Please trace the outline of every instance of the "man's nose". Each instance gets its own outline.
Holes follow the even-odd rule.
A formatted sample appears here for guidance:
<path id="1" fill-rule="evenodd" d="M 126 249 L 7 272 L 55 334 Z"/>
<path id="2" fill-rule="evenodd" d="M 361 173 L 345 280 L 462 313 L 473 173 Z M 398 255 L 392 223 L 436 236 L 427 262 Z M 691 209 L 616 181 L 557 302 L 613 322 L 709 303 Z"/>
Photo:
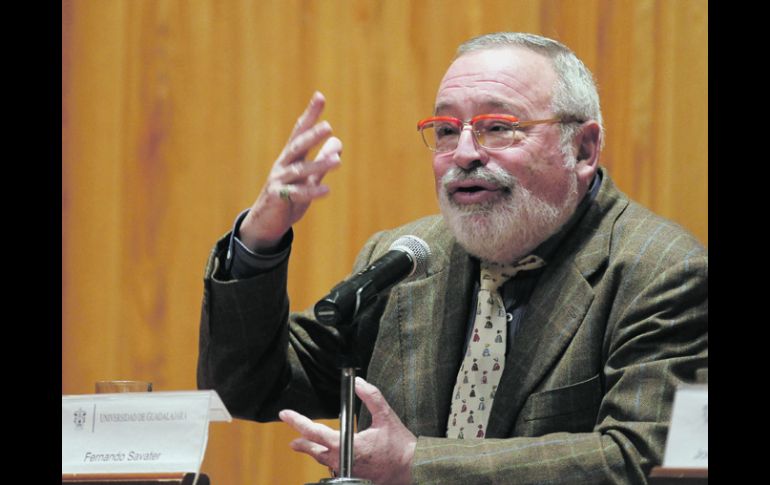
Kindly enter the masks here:
<path id="1" fill-rule="evenodd" d="M 459 167 L 466 170 L 479 165 L 486 165 L 487 161 L 486 154 L 478 145 L 473 135 L 471 127 L 467 125 L 463 127 L 459 136 L 458 143 L 453 155 L 453 162 Z"/>

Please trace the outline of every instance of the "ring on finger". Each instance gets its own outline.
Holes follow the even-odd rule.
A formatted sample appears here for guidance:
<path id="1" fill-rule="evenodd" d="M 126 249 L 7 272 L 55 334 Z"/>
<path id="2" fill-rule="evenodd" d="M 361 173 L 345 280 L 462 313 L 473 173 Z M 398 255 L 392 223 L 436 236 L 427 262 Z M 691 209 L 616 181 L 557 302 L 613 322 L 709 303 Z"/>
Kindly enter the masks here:
<path id="1" fill-rule="evenodd" d="M 283 185 L 279 191 L 279 195 L 282 200 L 286 200 L 292 203 L 290 191 L 290 186 L 288 185 Z"/>

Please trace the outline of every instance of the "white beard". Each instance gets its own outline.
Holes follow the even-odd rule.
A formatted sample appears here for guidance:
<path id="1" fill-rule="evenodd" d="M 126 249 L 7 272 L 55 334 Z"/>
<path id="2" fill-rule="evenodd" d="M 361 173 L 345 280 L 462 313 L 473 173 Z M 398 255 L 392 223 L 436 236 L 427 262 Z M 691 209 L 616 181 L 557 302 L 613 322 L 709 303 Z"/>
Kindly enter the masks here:
<path id="1" fill-rule="evenodd" d="M 560 205 L 551 204 L 537 197 L 530 191 L 521 186 L 516 178 L 499 168 L 493 169 L 480 167 L 468 172 L 455 166 L 442 177 L 439 193 L 439 203 L 444 219 L 460 245 L 470 254 L 486 261 L 504 263 L 513 262 L 528 254 L 562 227 L 574 212 L 578 202 L 577 176 L 571 178 L 564 202 Z M 466 205 L 458 204 L 449 198 L 446 187 L 449 182 L 467 178 L 481 179 L 493 182 L 510 190 L 502 198 L 489 203 Z"/>

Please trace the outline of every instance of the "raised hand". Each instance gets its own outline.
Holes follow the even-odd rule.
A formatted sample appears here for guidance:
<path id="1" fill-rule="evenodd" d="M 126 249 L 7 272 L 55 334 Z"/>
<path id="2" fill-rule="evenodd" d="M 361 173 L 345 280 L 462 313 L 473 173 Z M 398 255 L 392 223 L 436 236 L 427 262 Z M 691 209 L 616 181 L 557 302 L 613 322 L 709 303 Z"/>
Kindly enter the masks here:
<path id="1" fill-rule="evenodd" d="M 312 201 L 327 194 L 329 187 L 320 183 L 328 171 L 339 166 L 342 143 L 337 137 L 329 137 L 333 131 L 327 121 L 316 123 L 325 105 L 325 99 L 320 92 L 315 92 L 306 109 L 297 121 L 287 143 L 276 161 L 260 193 L 240 227 L 240 240 L 252 250 L 265 250 L 276 246 L 292 225 L 302 218 Z M 309 152 L 328 137 L 312 163 L 304 159 Z"/>

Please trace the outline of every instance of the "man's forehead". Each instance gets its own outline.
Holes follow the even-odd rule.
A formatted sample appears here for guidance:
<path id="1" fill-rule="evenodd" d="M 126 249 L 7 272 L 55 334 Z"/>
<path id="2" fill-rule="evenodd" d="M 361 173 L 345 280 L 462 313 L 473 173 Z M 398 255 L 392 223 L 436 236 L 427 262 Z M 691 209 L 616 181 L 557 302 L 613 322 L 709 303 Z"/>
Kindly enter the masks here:
<path id="1" fill-rule="evenodd" d="M 540 54 L 524 48 L 512 47 L 506 47 L 470 52 L 456 59 L 447 71 L 439 86 L 434 111 L 437 113 L 450 111 L 454 108 L 471 104 L 478 110 L 503 110 L 507 113 L 515 113 L 518 109 L 549 101 L 556 77 L 550 60 Z"/>
<path id="2" fill-rule="evenodd" d="M 444 76 L 441 83 L 450 83 L 460 78 L 465 78 L 483 80 L 487 77 L 495 80 L 498 76 L 507 77 L 518 77 L 524 75 L 541 73 L 545 71 L 553 71 L 553 65 L 551 60 L 543 54 L 523 47 L 515 46 L 506 46 L 479 50 L 466 53 L 457 58 L 451 63 Z"/>
<path id="3" fill-rule="evenodd" d="M 495 113 L 516 114 L 524 108 L 514 99 L 507 99 L 489 95 L 480 97 L 473 102 L 474 111 L 488 113 Z M 438 99 L 435 106 L 434 111 L 436 115 L 454 112 L 458 107 L 455 101 L 448 99 Z"/>
<path id="4" fill-rule="evenodd" d="M 440 87 L 449 87 L 466 82 L 487 82 L 491 83 L 500 82 L 504 82 L 515 79 L 517 73 L 507 66 L 479 64 L 468 68 L 465 64 L 458 68 L 454 63 L 448 70 L 441 81 Z"/>

